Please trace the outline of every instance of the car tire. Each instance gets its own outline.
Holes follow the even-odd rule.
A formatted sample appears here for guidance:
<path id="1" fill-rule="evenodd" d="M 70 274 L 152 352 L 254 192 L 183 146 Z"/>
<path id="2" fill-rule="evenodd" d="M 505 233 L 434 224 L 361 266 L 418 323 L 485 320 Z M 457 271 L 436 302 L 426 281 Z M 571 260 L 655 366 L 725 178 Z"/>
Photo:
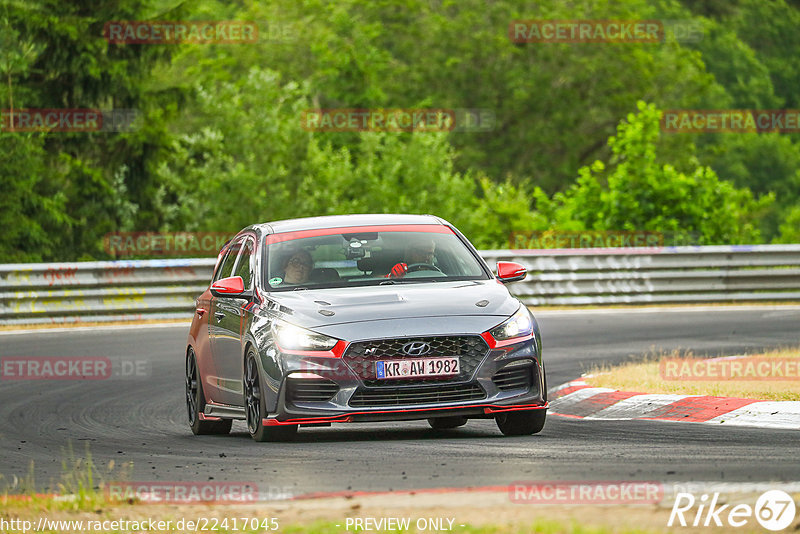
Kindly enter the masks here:
<path id="1" fill-rule="evenodd" d="M 262 422 L 267 411 L 261 383 L 259 368 L 255 352 L 251 347 L 248 352 L 245 361 L 245 366 L 243 379 L 244 385 L 244 402 L 248 431 L 253 439 L 258 442 L 277 441 L 283 441 L 291 439 L 298 431 L 298 425 L 272 426 L 265 426 Z"/>
<path id="2" fill-rule="evenodd" d="M 187 355 L 185 377 L 187 411 L 190 427 L 194 435 L 224 435 L 230 432 L 232 425 L 232 419 L 210 420 L 202 420 L 201 417 L 205 407 L 205 399 L 202 386 L 202 381 L 194 352 L 190 347 Z"/>
<path id="3" fill-rule="evenodd" d="M 467 423 L 467 418 L 459 416 L 449 416 L 447 417 L 428 418 L 428 422 L 431 427 L 436 430 L 444 430 L 457 428 L 463 426 Z"/>
<path id="4" fill-rule="evenodd" d="M 546 416 L 546 409 L 538 409 L 532 410 L 509 412 L 497 415 L 495 419 L 498 427 L 503 434 L 507 436 L 519 436 L 536 434 L 542 430 L 545 424 Z"/>

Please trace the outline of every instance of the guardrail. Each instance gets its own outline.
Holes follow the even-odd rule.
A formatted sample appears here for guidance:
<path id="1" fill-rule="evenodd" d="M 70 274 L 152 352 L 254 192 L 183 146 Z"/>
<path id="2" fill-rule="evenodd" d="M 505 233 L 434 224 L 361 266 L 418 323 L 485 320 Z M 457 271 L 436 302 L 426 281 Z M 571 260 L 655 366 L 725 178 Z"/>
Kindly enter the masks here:
<path id="1" fill-rule="evenodd" d="M 775 301 L 800 301 L 800 245 L 736 245 L 696 247 L 666 247 L 658 249 L 563 249 L 512 251 L 505 250 L 485 251 L 481 253 L 490 265 L 498 260 L 515 261 L 527 267 L 530 273 L 526 281 L 509 286 L 512 292 L 528 305 L 567 305 L 730 302 Z"/>
<path id="2" fill-rule="evenodd" d="M 750 246 L 673 247 L 659 249 L 583 249 L 491 250 L 480 252 L 491 266 L 499 260 L 519 262 L 530 270 L 526 281 L 510 284 L 509 289 L 527 305 L 566 305 L 780 301 L 800 301 L 800 245 L 754 245 Z M 206 289 L 216 258 L 200 259 L 141 260 L 129 261 L 0 265 L 0 324 L 23 324 L 123 320 L 190 318 L 195 298 Z"/>
<path id="3" fill-rule="evenodd" d="M 208 285 L 216 258 L 197 259 L 143 260 L 126 261 L 0 265 L 0 324 L 23 324 L 158 319 L 190 318 L 195 298 L 203 292 Z"/>

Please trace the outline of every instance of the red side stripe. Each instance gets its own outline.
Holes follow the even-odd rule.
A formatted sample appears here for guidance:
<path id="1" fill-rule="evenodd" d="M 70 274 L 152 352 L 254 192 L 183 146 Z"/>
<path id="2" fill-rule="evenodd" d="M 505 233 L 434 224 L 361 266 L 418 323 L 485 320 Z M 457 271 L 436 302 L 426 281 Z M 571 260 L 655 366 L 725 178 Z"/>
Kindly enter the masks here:
<path id="1" fill-rule="evenodd" d="M 267 244 L 271 244 L 284 241 L 327 235 L 332 235 L 353 233 L 376 232 L 416 232 L 439 233 L 452 233 L 449 227 L 438 224 L 409 224 L 405 225 L 378 225 L 354 227 L 341 227 L 306 230 L 301 230 L 267 235 L 266 240 Z"/>

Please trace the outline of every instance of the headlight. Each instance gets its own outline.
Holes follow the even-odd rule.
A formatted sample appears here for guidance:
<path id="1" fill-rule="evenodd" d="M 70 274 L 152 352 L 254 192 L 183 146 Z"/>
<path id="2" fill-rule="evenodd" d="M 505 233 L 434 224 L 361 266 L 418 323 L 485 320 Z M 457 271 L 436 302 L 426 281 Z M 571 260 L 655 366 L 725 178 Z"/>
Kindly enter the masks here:
<path id="1" fill-rule="evenodd" d="M 338 341 L 337 339 L 321 334 L 281 321 L 275 321 L 272 326 L 274 339 L 280 348 L 290 350 L 323 351 L 332 349 Z"/>
<path id="2" fill-rule="evenodd" d="M 515 314 L 503 323 L 490 331 L 491 336 L 498 341 L 529 335 L 533 332 L 533 322 L 530 314 L 525 306 L 521 306 Z"/>

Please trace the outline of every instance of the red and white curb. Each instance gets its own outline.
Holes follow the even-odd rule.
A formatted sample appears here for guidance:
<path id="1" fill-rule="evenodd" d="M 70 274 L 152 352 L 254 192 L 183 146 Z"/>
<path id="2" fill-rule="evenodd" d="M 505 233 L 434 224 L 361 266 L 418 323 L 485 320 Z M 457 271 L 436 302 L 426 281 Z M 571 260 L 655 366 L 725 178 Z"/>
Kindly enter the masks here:
<path id="1" fill-rule="evenodd" d="M 557 387 L 549 393 L 550 405 L 549 414 L 582 419 L 621 420 L 654 420 L 687 422 L 800 430 L 800 401 L 769 401 L 696 395 L 650 394 L 622 391 L 606 388 L 592 387 L 583 380 L 575 380 Z"/>

